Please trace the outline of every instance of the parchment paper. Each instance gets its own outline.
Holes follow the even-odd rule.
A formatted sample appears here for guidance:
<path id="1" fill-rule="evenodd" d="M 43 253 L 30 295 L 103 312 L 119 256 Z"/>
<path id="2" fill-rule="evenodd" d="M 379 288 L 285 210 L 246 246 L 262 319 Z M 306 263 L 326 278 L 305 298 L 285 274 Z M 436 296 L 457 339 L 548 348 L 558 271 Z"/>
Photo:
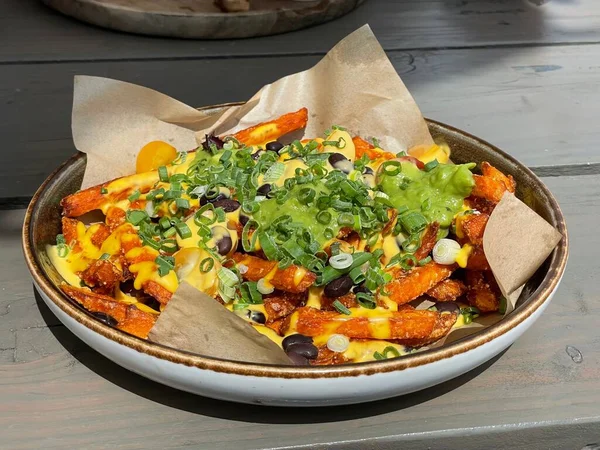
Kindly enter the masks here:
<path id="1" fill-rule="evenodd" d="M 426 124 L 415 102 L 396 72 L 369 27 L 365 25 L 341 41 L 315 66 L 309 70 L 288 76 L 264 87 L 242 106 L 230 108 L 219 115 L 210 116 L 156 91 L 124 82 L 102 78 L 82 76 L 76 76 L 72 123 L 74 141 L 77 148 L 89 156 L 82 187 L 94 185 L 117 177 L 134 173 L 136 155 L 145 144 L 154 140 L 168 141 L 180 151 L 187 151 L 198 146 L 206 133 L 225 135 L 302 107 L 309 108 L 309 120 L 303 136 L 316 138 L 332 125 L 342 125 L 363 138 L 378 137 L 384 149 L 395 152 L 433 143 Z M 235 325 L 242 321 L 213 300 L 183 283 L 163 312 L 149 337 L 161 343 L 203 354 L 248 361 L 263 358 L 268 362 L 283 360 L 282 351 L 264 342 L 266 338 L 245 324 L 241 327 Z M 531 276 L 560 240 L 560 235 L 535 213 L 512 196 L 500 203 L 489 220 L 484 238 L 484 248 L 498 282 L 509 301 L 508 311 L 512 310 L 519 293 L 518 288 Z M 500 314 L 477 319 L 471 328 L 480 328 L 501 319 Z M 237 347 L 230 346 L 230 342 L 245 342 Z M 455 340 L 456 333 L 452 333 L 447 340 Z M 258 348 L 249 342 L 256 339 Z"/>
<path id="2" fill-rule="evenodd" d="M 415 102 L 396 72 L 367 24 L 341 41 L 312 69 L 285 77 L 261 89 L 244 106 L 231 108 L 220 115 L 210 116 L 165 95 L 144 87 L 105 78 L 82 76 L 75 77 L 72 129 L 75 147 L 88 155 L 87 165 L 82 188 L 134 173 L 136 155 L 143 146 L 153 140 L 167 141 L 180 151 L 187 151 L 199 145 L 205 134 L 214 131 L 220 136 L 304 107 L 309 109 L 309 120 L 304 135 L 308 137 L 320 137 L 326 129 L 335 124 L 342 125 L 358 135 L 365 137 L 376 136 L 387 150 L 397 152 L 421 144 L 429 144 L 433 142 L 425 122 Z"/>
<path id="3" fill-rule="evenodd" d="M 257 363 L 292 365 L 291 361 L 280 347 L 268 338 L 257 331 L 243 319 L 232 313 L 211 297 L 183 281 L 160 316 L 148 336 L 149 340 L 178 349 L 216 358 Z"/>

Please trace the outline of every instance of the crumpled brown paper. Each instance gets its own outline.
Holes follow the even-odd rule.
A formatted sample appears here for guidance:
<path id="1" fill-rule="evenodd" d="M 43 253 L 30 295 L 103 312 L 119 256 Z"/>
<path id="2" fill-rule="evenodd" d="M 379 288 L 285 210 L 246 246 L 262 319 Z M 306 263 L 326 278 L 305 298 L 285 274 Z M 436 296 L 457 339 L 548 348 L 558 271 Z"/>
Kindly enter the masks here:
<path id="1" fill-rule="evenodd" d="M 76 77 L 72 123 L 74 141 L 77 148 L 88 155 L 83 187 L 94 185 L 117 177 L 134 173 L 136 155 L 145 144 L 154 140 L 168 141 L 180 151 L 187 151 L 198 146 L 206 133 L 227 134 L 304 107 L 309 109 L 309 121 L 303 135 L 316 138 L 332 125 L 342 125 L 355 134 L 367 138 L 373 136 L 378 138 L 385 149 L 396 152 L 420 145 L 430 145 L 433 141 L 420 111 L 368 26 L 365 25 L 341 41 L 315 66 L 309 70 L 288 76 L 264 87 L 242 106 L 232 107 L 217 115 L 208 115 L 156 91 L 124 82 L 102 78 L 82 76 Z M 508 300 L 508 311 L 512 310 L 520 292 L 519 287 L 531 276 L 552 250 L 560 238 L 557 232 L 530 209 L 503 199 L 490 218 L 484 238 L 484 247 L 494 273 Z M 209 304 L 220 308 L 201 311 L 193 317 L 183 308 L 200 306 L 195 300 L 199 293 L 182 284 L 151 332 L 151 338 L 174 347 L 229 359 L 261 358 L 255 351 L 236 354 L 226 343 L 240 339 L 247 341 L 248 330 L 262 341 L 266 338 L 249 327 L 222 329 L 210 339 L 197 330 L 212 330 L 213 314 L 235 317 L 215 302 Z M 500 314 L 478 318 L 467 333 L 501 320 Z M 527 238 L 527 242 L 522 242 L 523 231 L 539 229 L 531 225 L 538 223 L 547 239 Z M 281 349 L 265 345 L 265 359 L 270 362 L 281 359 Z M 513 258 L 506 252 L 517 243 L 524 244 L 528 250 L 515 252 Z M 455 340 L 460 333 L 452 332 L 447 341 Z M 513 232 L 518 225 L 519 237 Z"/>
<path id="2" fill-rule="evenodd" d="M 243 319 L 232 313 L 211 297 L 183 281 L 159 317 L 147 337 L 152 341 L 178 349 L 216 358 L 257 363 L 291 365 L 291 361 L 278 345 L 257 331 Z"/>

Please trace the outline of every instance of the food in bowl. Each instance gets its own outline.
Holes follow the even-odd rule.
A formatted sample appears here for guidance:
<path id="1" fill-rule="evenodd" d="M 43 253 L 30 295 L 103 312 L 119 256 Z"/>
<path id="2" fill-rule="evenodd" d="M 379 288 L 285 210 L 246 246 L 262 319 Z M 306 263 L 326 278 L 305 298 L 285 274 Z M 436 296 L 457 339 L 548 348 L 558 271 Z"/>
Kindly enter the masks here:
<path id="1" fill-rule="evenodd" d="M 392 154 L 338 126 L 327 131 L 324 137 L 283 144 L 279 138 L 306 125 L 309 115 L 305 108 L 225 137 L 207 136 L 201 148 L 182 154 L 165 142 L 151 142 L 138 153 L 137 173 L 79 191 L 61 200 L 63 232 L 47 250 L 53 263 L 66 282 L 61 289 L 103 322 L 144 339 L 182 280 L 208 294 L 285 349 L 296 364 L 329 365 L 398 357 L 435 343 L 479 315 L 502 311 L 503 300 L 485 257 L 482 242 L 487 219 L 506 191 L 515 192 L 515 181 L 484 161 L 480 176 L 472 173 L 475 163 L 455 165 L 450 160 L 450 149 L 444 144 Z M 100 222 L 81 217 L 99 209 L 104 215 Z"/>

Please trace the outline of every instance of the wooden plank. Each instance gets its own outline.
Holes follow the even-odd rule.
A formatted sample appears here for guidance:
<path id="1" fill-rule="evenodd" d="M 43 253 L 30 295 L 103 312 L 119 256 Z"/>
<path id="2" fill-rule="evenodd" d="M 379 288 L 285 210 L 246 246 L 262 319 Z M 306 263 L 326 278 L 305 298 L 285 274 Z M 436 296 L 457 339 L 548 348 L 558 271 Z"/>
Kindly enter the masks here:
<path id="1" fill-rule="evenodd" d="M 433 0 L 370 0 L 354 12 L 332 23 L 279 36 L 244 40 L 214 41 L 182 41 L 131 35 L 106 30 L 81 23 L 46 8 L 39 0 L 0 1 L 0 28 L 2 35 L 0 42 L 0 62 L 144 59 L 219 58 L 226 56 L 312 54 L 325 52 L 342 38 L 365 23 L 369 23 L 386 49 L 407 49 L 498 45 L 598 42 L 600 38 L 600 3 L 594 0 L 580 0 L 576 2 L 548 2 L 537 0 L 479 0 L 459 1 Z"/>
<path id="2" fill-rule="evenodd" d="M 595 143 L 600 141 L 600 131 L 596 125 L 597 106 L 600 102 L 600 66 L 589 62 L 600 59 L 600 46 L 581 46 L 508 49 L 446 50 L 390 53 L 393 64 L 411 90 L 426 116 L 454 125 L 496 144 L 530 166 L 600 162 Z M 70 129 L 70 113 L 72 98 L 72 80 L 75 73 L 113 77 L 151 87 L 193 105 L 204 105 L 250 98 L 261 86 L 287 74 L 308 68 L 318 60 L 317 56 L 302 57 L 254 58 L 244 60 L 243 77 L 240 76 L 240 62 L 232 59 L 218 61 L 164 61 L 56 64 L 44 66 L 44 70 L 37 70 L 31 65 L 6 65 L 0 71 L 0 130 L 4 163 L 0 167 L 0 175 L 4 181 L 0 186 L 0 198 L 26 197 L 31 195 L 51 170 L 73 153 Z M 22 163 L 27 154 L 27 164 Z"/>
<path id="3" fill-rule="evenodd" d="M 571 243 L 571 258 L 561 286 L 546 313 L 518 342 L 490 364 L 442 385 L 404 397 L 353 407 L 325 408 L 306 410 L 237 405 L 180 393 L 127 372 L 87 347 L 60 325 L 45 306 L 34 298 L 32 285 L 22 259 L 19 238 L 23 211 L 0 211 L 0 245 L 4 252 L 0 264 L 0 347 L 5 353 L 0 359 L 0 423 L 5 447 L 13 449 L 46 448 L 141 448 L 208 447 L 216 449 L 301 448 L 312 445 L 337 449 L 396 448 L 413 449 L 546 448 L 550 449 L 577 448 L 597 442 L 600 423 L 598 381 L 600 374 L 600 350 L 596 319 L 600 313 L 600 296 L 595 278 L 600 237 L 589 224 L 598 221 L 600 176 L 548 178 L 544 180 L 559 199 L 568 221 Z M 568 345 L 580 350 L 584 360 L 572 359 L 566 351 Z"/>

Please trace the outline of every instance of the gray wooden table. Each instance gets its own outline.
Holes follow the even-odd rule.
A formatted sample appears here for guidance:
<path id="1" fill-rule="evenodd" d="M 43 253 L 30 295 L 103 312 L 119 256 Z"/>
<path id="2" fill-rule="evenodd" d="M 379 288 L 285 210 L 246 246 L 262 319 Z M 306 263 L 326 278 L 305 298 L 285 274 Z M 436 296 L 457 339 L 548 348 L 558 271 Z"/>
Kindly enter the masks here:
<path id="1" fill-rule="evenodd" d="M 600 290 L 598 284 L 600 236 L 597 230 L 600 217 L 600 129 L 597 125 L 600 99 L 600 3 L 594 0 L 487 0 L 475 1 L 369 0 L 364 6 L 336 22 L 290 34 L 250 40 L 211 42 L 169 40 L 126 35 L 83 25 L 48 10 L 35 0 L 2 0 L 0 9 L 0 250 L 0 449 L 58 448 L 209 448 L 213 449 L 312 448 L 461 449 L 498 448 L 525 449 L 578 449 L 600 441 Z M 555 299 L 539 322 L 505 353 L 479 369 L 440 386 L 400 398 L 354 407 L 296 410 L 237 405 L 194 396 L 167 388 L 128 372 L 90 349 L 64 328 L 36 296 L 21 254 L 20 233 L 25 204 L 47 174 L 74 151 L 69 133 L 73 74 L 106 75 L 155 88 L 195 106 L 249 98 L 259 87 L 286 74 L 310 67 L 339 39 L 366 22 L 370 24 L 426 116 L 452 124 L 495 143 L 534 168 L 555 193 L 566 215 L 572 243 L 569 267 Z M 580 350 L 584 360 L 568 356 L 567 345 Z"/>

